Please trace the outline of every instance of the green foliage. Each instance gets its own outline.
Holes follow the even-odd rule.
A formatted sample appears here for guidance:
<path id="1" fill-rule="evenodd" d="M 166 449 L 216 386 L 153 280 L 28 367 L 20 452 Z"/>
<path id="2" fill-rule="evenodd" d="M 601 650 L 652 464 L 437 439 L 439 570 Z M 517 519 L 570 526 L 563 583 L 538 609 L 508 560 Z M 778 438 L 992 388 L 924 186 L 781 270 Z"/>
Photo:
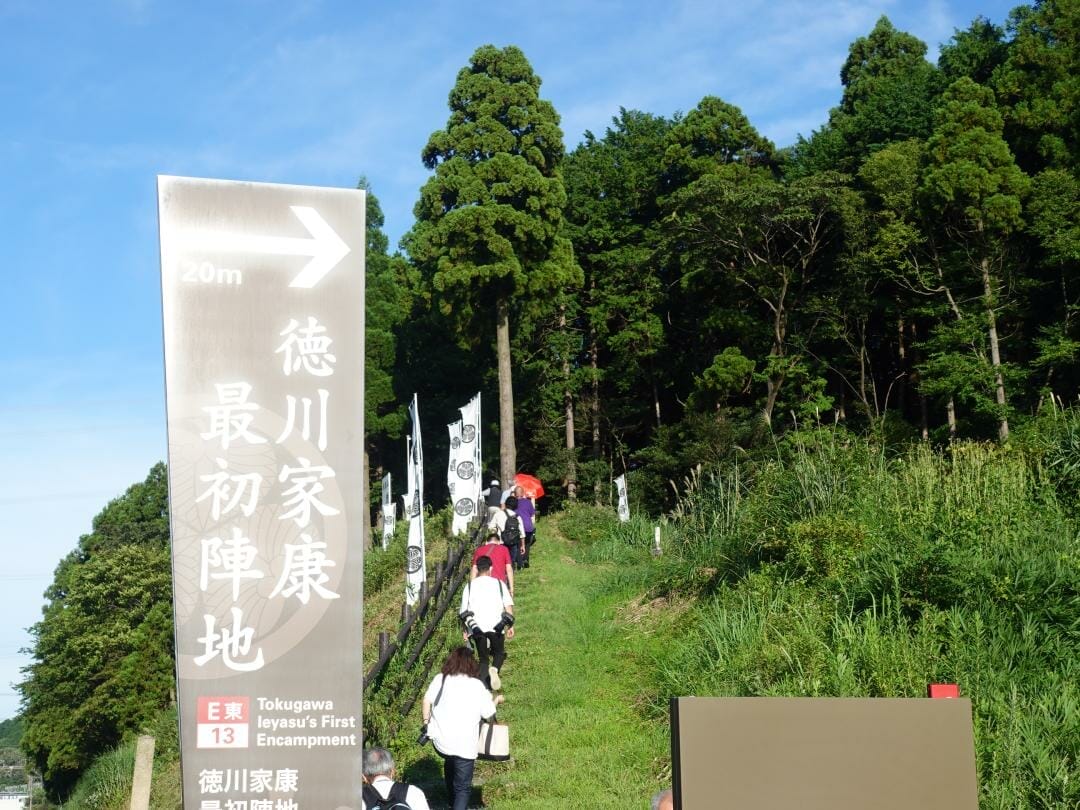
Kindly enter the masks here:
<path id="1" fill-rule="evenodd" d="M 1008 145 L 1002 136 L 1003 120 L 995 105 L 992 91 L 967 78 L 960 78 L 946 90 L 939 109 L 934 133 L 927 143 L 927 166 L 923 176 L 921 191 L 929 204 L 937 210 L 958 220 L 958 226 L 966 230 L 1008 232 L 1021 225 L 1021 200 L 1028 192 L 1029 180 L 1016 165 Z"/>
<path id="2" fill-rule="evenodd" d="M 944 79 L 951 82 L 962 77 L 969 78 L 980 84 L 987 84 L 996 70 L 1007 58 L 1008 49 L 1003 28 L 980 16 L 964 31 L 957 30 L 952 39 L 940 49 L 938 64 Z"/>
<path id="3" fill-rule="evenodd" d="M 664 154 L 664 164 L 667 176 L 665 181 L 669 187 L 681 186 L 715 170 L 719 166 L 735 163 L 747 166 L 763 166 L 774 162 L 775 146 L 767 139 L 760 135 L 739 108 L 713 96 L 705 96 L 698 105 L 672 128 L 668 136 L 668 146 Z"/>
<path id="4" fill-rule="evenodd" d="M 363 178 L 358 186 L 367 192 L 365 221 L 367 237 L 365 260 L 365 429 L 370 445 L 374 439 L 398 439 L 406 417 L 405 409 L 399 402 L 393 386 L 396 357 L 396 342 L 395 331 L 407 317 L 409 303 L 404 280 L 405 270 L 399 257 L 390 257 L 387 253 L 387 239 L 382 231 L 385 221 L 379 201 Z"/>
<path id="5" fill-rule="evenodd" d="M 1009 16 L 1008 27 L 1013 36 L 1004 64 L 994 72 L 991 82 L 1002 105 L 1007 122 L 1007 133 L 1024 168 L 1031 172 L 1046 168 L 1075 167 L 1080 153 L 1080 10 L 1074 0 L 1041 0 L 1030 5 L 1018 5 Z"/>
<path id="6" fill-rule="evenodd" d="M 27 678 L 19 685 L 25 731 L 20 744 L 42 774 L 52 796 L 64 795 L 96 756 L 116 745 L 126 735 L 137 732 L 162 708 L 170 703 L 174 685 L 172 658 L 171 574 L 166 509 L 167 500 L 164 464 L 152 468 L 145 482 L 131 486 L 125 495 L 111 502 L 93 521 L 93 532 L 80 538 L 79 548 L 59 563 L 40 622 L 31 628 L 33 661 L 24 671 Z"/>
<path id="7" fill-rule="evenodd" d="M 92 533 L 80 537 L 78 553 L 81 560 L 99 551 L 127 545 L 168 547 L 168 509 L 167 474 L 165 464 L 159 463 L 152 467 L 145 481 L 130 487 L 124 495 L 111 501 L 92 521 Z"/>
<path id="8" fill-rule="evenodd" d="M 1048 169 L 1033 177 L 1031 201 L 1029 207 L 1031 232 L 1036 236 L 1051 261 L 1075 271 L 1080 259 L 1080 181 L 1074 173 L 1060 169 Z"/>
<path id="9" fill-rule="evenodd" d="M 99 756 L 85 772 L 63 806 L 67 810 L 127 810 L 130 805 L 135 756 L 136 740 L 132 738 Z M 155 739 L 150 810 L 176 810 L 180 805 L 179 762 L 179 733 L 176 709 L 160 711 L 143 730 Z"/>
<path id="10" fill-rule="evenodd" d="M 612 509 L 578 504 L 567 509 L 560 514 L 560 531 L 574 542 L 587 546 L 595 544 L 613 531 L 617 522 L 617 517 Z"/>
<path id="11" fill-rule="evenodd" d="M 796 522 L 789 527 L 790 539 L 790 559 L 795 566 L 814 579 L 831 580 L 839 584 L 846 580 L 857 563 L 859 554 L 867 546 L 867 537 L 863 527 L 841 517 L 827 515 Z"/>
<path id="12" fill-rule="evenodd" d="M 957 682 L 973 704 L 982 806 L 1019 808 L 1068 807 L 1080 800 L 1078 741 L 1080 697 L 1076 679 L 1080 609 L 1079 525 L 1071 504 L 1058 499 L 1058 491 L 1074 499 L 1076 412 L 1065 412 L 1005 448 L 958 442 L 945 453 L 916 445 L 894 456 L 844 431 L 793 432 L 777 445 L 775 457 L 705 472 L 689 481 L 679 507 L 665 531 L 664 556 L 655 562 L 642 552 L 640 536 L 615 530 L 592 544 L 620 563 L 609 589 L 643 588 L 650 597 L 674 594 L 696 597 L 678 619 L 680 632 L 653 651 L 645 698 L 660 717 L 672 695 L 921 696 L 928 682 Z"/>
<path id="13" fill-rule="evenodd" d="M 19 717 L 4 719 L 6 720 L 0 721 L 0 748 L 10 748 L 17 747 L 24 730 L 24 721 Z"/>
<path id="14" fill-rule="evenodd" d="M 854 173 L 864 159 L 889 143 L 915 138 L 923 139 L 929 134 L 934 101 L 939 91 L 940 79 L 934 67 L 925 60 L 926 45 L 910 34 L 896 30 L 887 17 L 882 16 L 868 35 L 853 41 L 840 75 L 844 90 L 840 105 L 831 111 L 828 123 L 796 146 L 792 168 L 795 175 L 830 170 Z"/>
<path id="15" fill-rule="evenodd" d="M 366 442 L 373 476 L 401 469 L 402 402 L 416 390 L 435 420 L 450 415 L 478 389 L 485 393 L 485 439 L 492 433 L 497 372 L 487 347 L 497 331 L 511 347 L 521 468 L 540 473 L 555 505 L 568 497 L 571 480 L 582 502 L 560 520 L 586 561 L 610 572 L 610 587 L 689 606 L 694 632 L 676 650 L 644 639 L 659 673 L 645 701 L 658 709 L 673 691 L 712 690 L 738 694 L 918 694 L 928 678 L 956 678 L 974 698 L 984 807 L 1050 807 L 1076 804 L 1076 554 L 1080 437 L 1076 413 L 1062 406 L 1080 393 L 1080 63 L 1080 7 L 1072 0 L 1041 0 L 1015 8 L 1004 27 L 980 17 L 942 47 L 937 67 L 926 61 L 926 45 L 883 18 L 853 44 L 841 71 L 842 95 L 821 128 L 789 149 L 776 149 L 735 106 L 708 94 L 686 115 L 620 109 L 606 130 L 565 155 L 560 120 L 519 48 L 480 47 L 456 77 L 446 127 L 432 134 L 421 157 L 432 173 L 421 192 L 403 255 L 390 255 L 377 198 L 367 198 Z M 165 471 L 162 466 L 104 509 L 56 572 L 25 675 L 21 743 L 58 797 L 98 755 L 147 725 L 169 701 L 171 662 Z M 400 572 L 400 539 L 365 556 L 365 589 L 393 612 Z M 609 506 L 612 475 L 629 469 L 633 520 L 620 525 Z M 389 690 L 373 707 L 384 731 L 397 722 Z M 446 434 L 428 430 L 428 456 L 444 457 Z M 664 553 L 657 561 L 649 553 L 655 523 L 662 525 Z M 441 465 L 431 464 L 427 491 L 442 492 Z M 1006 435 L 1012 437 L 994 449 L 976 441 Z"/>
<path id="16" fill-rule="evenodd" d="M 525 293 L 539 297 L 574 281 L 577 274 L 570 243 L 560 232 L 566 197 L 560 172 L 563 149 L 559 118 L 551 104 L 539 96 L 540 82 L 520 49 L 512 46 L 501 49 L 489 45 L 479 48 L 459 74 L 449 99 L 451 114 L 445 129 L 433 133 L 422 153 L 424 165 L 435 172 L 424 186 L 415 209 L 416 225 L 406 241 L 410 256 L 428 272 L 444 313 L 452 313 L 469 321 L 475 313 L 494 313 L 494 300 Z"/>
<path id="17" fill-rule="evenodd" d="M 736 347 L 729 346 L 714 357 L 711 365 L 704 370 L 700 376 L 695 378 L 696 387 L 691 396 L 691 404 L 701 408 L 711 407 L 719 409 L 725 405 L 734 397 L 747 393 L 755 368 L 754 362 L 748 358 Z"/>
<path id="18" fill-rule="evenodd" d="M 117 747 L 98 757 L 88 769 L 64 806 L 73 810 L 103 810 L 107 808 L 122 807 L 125 797 L 130 801 L 130 795 L 135 757 L 135 747 L 131 743 Z"/>

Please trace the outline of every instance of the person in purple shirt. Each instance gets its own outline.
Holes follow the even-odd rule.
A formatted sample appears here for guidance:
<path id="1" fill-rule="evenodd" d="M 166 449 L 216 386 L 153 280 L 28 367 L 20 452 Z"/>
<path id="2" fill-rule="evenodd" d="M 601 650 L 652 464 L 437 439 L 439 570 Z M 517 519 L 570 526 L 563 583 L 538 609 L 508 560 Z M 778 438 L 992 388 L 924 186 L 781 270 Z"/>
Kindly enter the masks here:
<path id="1" fill-rule="evenodd" d="M 529 553 L 535 540 L 536 509 L 534 500 L 525 497 L 523 488 L 519 485 L 515 487 L 514 493 L 518 500 L 516 512 L 521 518 L 525 534 L 525 551 L 521 558 L 521 568 L 529 568 Z"/>

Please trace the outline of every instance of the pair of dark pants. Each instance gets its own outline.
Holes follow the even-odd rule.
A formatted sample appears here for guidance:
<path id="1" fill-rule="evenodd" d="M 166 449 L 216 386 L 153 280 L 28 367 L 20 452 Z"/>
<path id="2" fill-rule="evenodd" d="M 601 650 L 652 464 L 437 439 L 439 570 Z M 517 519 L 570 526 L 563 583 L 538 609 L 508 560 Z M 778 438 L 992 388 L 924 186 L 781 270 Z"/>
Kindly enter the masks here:
<path id="1" fill-rule="evenodd" d="M 521 546 L 520 542 L 516 542 L 512 544 L 504 543 L 504 546 L 507 550 L 511 558 L 512 563 L 515 570 L 520 569 L 522 564 Z"/>
<path id="2" fill-rule="evenodd" d="M 475 764 L 475 760 L 449 755 L 442 755 L 444 759 L 444 779 L 448 796 L 452 810 L 468 810 Z"/>
<path id="3" fill-rule="evenodd" d="M 477 632 L 472 634 L 471 639 L 478 657 L 482 679 L 490 689 L 489 665 L 493 665 L 497 670 L 501 669 L 502 665 L 505 660 L 505 639 L 503 633 L 490 632 L 484 633 Z"/>
<path id="4" fill-rule="evenodd" d="M 535 542 L 535 538 L 536 532 L 535 531 L 526 532 L 525 537 L 525 550 L 523 555 L 521 555 L 521 567 L 525 568 L 529 567 L 529 556 L 532 547 Z"/>

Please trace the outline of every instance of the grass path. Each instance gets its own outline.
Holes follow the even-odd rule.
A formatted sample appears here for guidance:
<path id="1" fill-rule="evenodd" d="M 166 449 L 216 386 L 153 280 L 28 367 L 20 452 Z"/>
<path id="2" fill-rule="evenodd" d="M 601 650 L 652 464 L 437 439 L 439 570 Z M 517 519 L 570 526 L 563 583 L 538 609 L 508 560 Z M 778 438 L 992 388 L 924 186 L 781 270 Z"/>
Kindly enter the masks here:
<path id="1" fill-rule="evenodd" d="M 516 595 L 517 636 L 507 644 L 508 658 L 503 670 L 503 690 L 507 698 L 499 716 L 511 726 L 512 764 L 480 763 L 477 772 L 485 805 L 496 810 L 519 810 L 579 807 L 632 809 L 646 807 L 656 787 L 655 776 L 669 752 L 666 727 L 643 720 L 633 706 L 636 685 L 614 617 L 617 598 L 597 594 L 594 584 L 604 573 L 600 567 L 574 562 L 569 541 L 559 533 L 556 521 L 542 522 L 531 568 L 521 573 Z"/>

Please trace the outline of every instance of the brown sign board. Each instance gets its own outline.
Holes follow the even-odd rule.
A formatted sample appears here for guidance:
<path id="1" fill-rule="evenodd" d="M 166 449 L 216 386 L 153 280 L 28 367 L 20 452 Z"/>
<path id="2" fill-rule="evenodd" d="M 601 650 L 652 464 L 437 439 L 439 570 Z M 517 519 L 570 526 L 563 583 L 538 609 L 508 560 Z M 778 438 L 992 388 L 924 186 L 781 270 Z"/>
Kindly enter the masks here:
<path id="1" fill-rule="evenodd" d="M 970 702 L 966 699 L 763 698 L 686 698 L 671 700 L 671 732 L 675 810 L 962 810 L 979 810 Z"/>
<path id="2" fill-rule="evenodd" d="M 184 810 L 354 810 L 360 807 L 362 661 L 362 532 L 368 510 L 362 501 L 365 199 L 363 191 L 164 177 L 158 179 L 176 653 Z"/>

